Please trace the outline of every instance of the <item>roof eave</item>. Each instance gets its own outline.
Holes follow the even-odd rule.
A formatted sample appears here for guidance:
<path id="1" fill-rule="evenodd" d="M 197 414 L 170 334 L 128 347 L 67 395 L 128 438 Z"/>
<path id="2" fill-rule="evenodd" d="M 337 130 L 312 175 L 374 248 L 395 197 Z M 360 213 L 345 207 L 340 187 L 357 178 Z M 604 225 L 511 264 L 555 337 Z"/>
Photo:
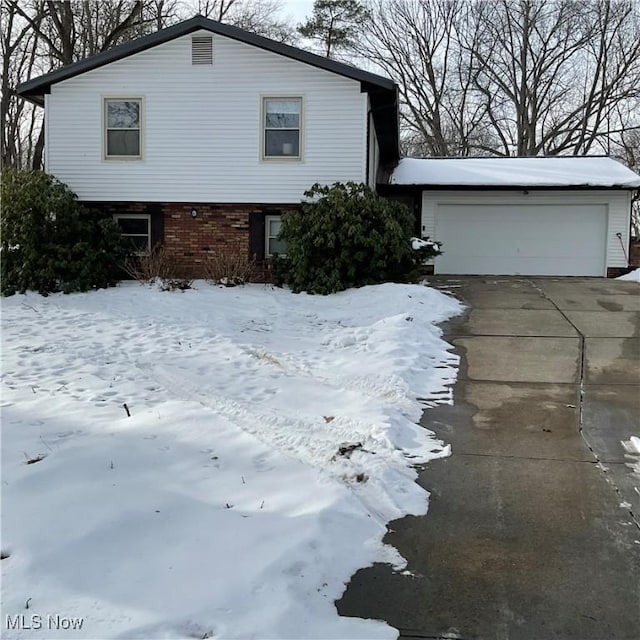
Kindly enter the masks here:
<path id="1" fill-rule="evenodd" d="M 377 88 L 368 87 L 371 106 L 371 112 L 373 116 L 378 142 L 380 154 L 380 161 L 383 167 L 388 170 L 395 168 L 400 158 L 398 109 L 399 103 L 397 85 L 392 91 L 384 90 Z"/>
<path id="2" fill-rule="evenodd" d="M 201 29 L 251 45 L 352 79 L 382 89 L 395 91 L 396 85 L 392 80 L 282 43 L 277 42 L 230 25 L 223 24 L 200 16 L 195 17 L 141 38 L 117 46 L 104 52 L 89 57 L 18 85 L 16 92 L 20 96 L 30 99 L 50 92 L 51 85 L 111 63 Z"/>
<path id="3" fill-rule="evenodd" d="M 497 191 L 529 191 L 552 190 L 583 190 L 587 191 L 600 190 L 614 190 L 635 191 L 640 189 L 640 184 L 635 186 L 618 184 L 610 185 L 586 185 L 582 184 L 570 185 L 488 185 L 479 184 L 475 185 L 461 184 L 435 184 L 413 183 L 401 183 L 389 182 L 385 186 L 396 189 L 418 189 L 432 191 L 443 190 L 484 191 L 492 190 Z"/>

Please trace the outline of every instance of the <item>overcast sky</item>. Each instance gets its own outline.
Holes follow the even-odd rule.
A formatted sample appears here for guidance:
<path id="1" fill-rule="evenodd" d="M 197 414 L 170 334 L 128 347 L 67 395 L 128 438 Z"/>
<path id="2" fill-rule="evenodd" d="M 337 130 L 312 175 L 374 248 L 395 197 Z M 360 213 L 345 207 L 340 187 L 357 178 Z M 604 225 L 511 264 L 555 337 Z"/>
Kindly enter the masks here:
<path id="1" fill-rule="evenodd" d="M 293 22 L 297 24 L 302 21 L 312 13 L 313 0 L 283 0 L 282 3 L 283 7 L 281 13 L 285 16 L 290 16 Z"/>

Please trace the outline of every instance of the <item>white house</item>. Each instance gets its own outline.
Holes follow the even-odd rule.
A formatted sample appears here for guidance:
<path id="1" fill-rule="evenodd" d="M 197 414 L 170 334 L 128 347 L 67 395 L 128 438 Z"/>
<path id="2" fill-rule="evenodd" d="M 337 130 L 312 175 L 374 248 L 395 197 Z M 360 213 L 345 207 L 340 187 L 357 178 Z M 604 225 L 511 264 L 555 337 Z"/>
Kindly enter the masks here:
<path id="1" fill-rule="evenodd" d="M 339 181 L 366 182 L 387 196 L 407 202 L 416 212 L 416 233 L 444 242 L 444 254 L 435 261 L 436 274 L 616 275 L 628 265 L 631 200 L 640 185 L 640 176 L 608 158 L 399 159 L 397 86 L 391 80 L 198 16 L 192 19 L 19 85 L 16 93 L 45 107 L 45 169 L 70 186 L 82 201 L 118 219 L 124 234 L 142 251 L 161 241 L 172 255 L 177 268 L 189 275 L 199 275 L 206 255 L 221 250 L 263 261 L 282 248 L 277 237 L 282 213 L 299 206 L 304 192 L 315 183 L 328 184 Z"/>
<path id="2" fill-rule="evenodd" d="M 399 161 L 397 87 L 391 80 L 199 16 L 19 85 L 18 94 L 45 107 L 45 169 L 70 186 L 83 201 L 117 217 L 126 235 L 142 250 L 162 240 L 183 270 L 194 272 L 207 252 L 223 248 L 262 259 L 278 249 L 276 240 L 281 212 L 300 203 L 304 192 L 317 182 L 324 184 L 349 180 L 375 185 L 382 166 L 392 167 Z"/>

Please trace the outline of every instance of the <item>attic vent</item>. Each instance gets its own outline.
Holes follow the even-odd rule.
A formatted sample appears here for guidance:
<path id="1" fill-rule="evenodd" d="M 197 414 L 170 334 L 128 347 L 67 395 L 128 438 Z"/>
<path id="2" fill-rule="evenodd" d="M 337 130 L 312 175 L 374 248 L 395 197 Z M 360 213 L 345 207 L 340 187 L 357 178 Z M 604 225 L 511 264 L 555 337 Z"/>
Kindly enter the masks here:
<path id="1" fill-rule="evenodd" d="M 213 61 L 212 36 L 194 36 L 192 39 L 192 65 L 211 65 Z"/>

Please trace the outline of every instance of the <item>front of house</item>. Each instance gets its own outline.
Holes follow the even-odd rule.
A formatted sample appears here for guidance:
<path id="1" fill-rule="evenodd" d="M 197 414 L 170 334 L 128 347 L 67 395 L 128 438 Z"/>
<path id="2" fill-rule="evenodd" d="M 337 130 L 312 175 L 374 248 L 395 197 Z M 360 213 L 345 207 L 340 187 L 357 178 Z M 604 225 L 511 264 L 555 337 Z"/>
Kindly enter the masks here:
<path id="1" fill-rule="evenodd" d="M 611 159 L 566 158 L 504 159 L 399 159 L 397 87 L 391 80 L 198 16 L 192 19 L 22 84 L 16 93 L 45 107 L 45 169 L 76 191 L 80 200 L 114 217 L 140 252 L 162 243 L 171 256 L 175 269 L 185 275 L 200 276 L 208 255 L 223 252 L 246 257 L 268 266 L 268 257 L 283 250 L 278 237 L 281 215 L 300 205 L 304 192 L 315 183 L 364 182 L 388 196 L 408 203 L 416 212 L 416 233 L 444 242 L 444 254 L 435 260 L 435 273 L 611 276 L 624 271 L 629 262 L 631 201 L 640 186 L 640 177 Z"/>
<path id="2" fill-rule="evenodd" d="M 382 164 L 391 166 L 398 161 L 397 91 L 393 81 L 200 17 L 196 18 L 39 78 L 18 88 L 20 94 L 44 105 L 46 113 L 45 170 L 72 187 L 81 201 L 113 214 L 138 248 L 144 250 L 162 241 L 180 271 L 196 275 L 207 254 L 217 251 L 241 253 L 261 261 L 278 250 L 277 236 L 282 212 L 299 205 L 305 191 L 315 183 L 330 184 L 339 181 L 365 182 L 374 187 Z"/>

